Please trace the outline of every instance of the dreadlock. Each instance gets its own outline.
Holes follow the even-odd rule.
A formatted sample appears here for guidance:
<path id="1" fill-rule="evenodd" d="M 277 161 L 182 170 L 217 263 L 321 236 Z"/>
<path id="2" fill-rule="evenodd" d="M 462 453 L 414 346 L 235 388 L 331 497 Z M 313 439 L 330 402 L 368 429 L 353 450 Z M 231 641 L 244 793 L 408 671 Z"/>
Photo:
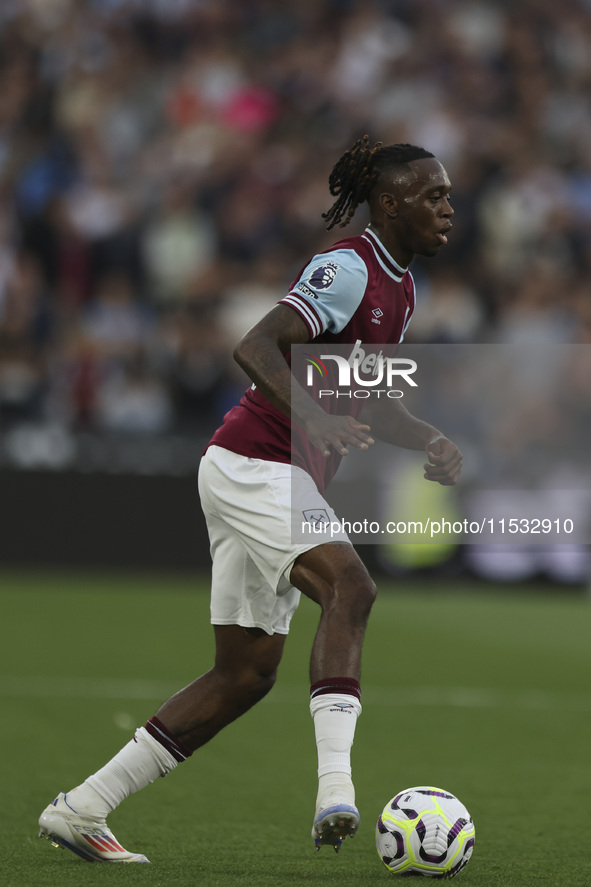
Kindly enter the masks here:
<path id="1" fill-rule="evenodd" d="M 334 226 L 345 227 L 350 221 L 359 205 L 368 199 L 372 189 L 380 174 L 392 167 L 409 163 L 419 159 L 434 158 L 433 154 L 420 147 L 408 144 L 397 144 L 383 147 L 382 142 L 377 142 L 372 148 L 367 134 L 357 140 L 351 148 L 344 153 L 334 166 L 329 178 L 330 193 L 337 198 L 332 207 L 321 216 L 327 221 L 327 230 L 331 230 Z"/>

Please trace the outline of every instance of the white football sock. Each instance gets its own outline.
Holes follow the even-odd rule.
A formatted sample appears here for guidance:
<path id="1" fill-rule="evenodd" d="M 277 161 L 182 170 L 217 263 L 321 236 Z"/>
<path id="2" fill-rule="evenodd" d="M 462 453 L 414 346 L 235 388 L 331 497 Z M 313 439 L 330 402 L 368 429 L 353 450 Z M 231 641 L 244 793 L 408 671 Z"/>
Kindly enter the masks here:
<path id="1" fill-rule="evenodd" d="M 314 722 L 318 758 L 318 774 L 319 784 L 316 805 L 316 811 L 337 803 L 355 804 L 355 792 L 351 777 L 351 767 L 350 756 L 357 719 L 361 711 L 361 703 L 356 697 L 348 694 L 325 694 L 311 698 L 310 709 Z"/>
<path id="2" fill-rule="evenodd" d="M 86 779 L 84 783 L 67 793 L 67 802 L 78 812 L 93 819 L 103 819 L 128 796 L 135 793 L 160 777 L 164 776 L 176 767 L 178 762 L 159 742 L 150 735 L 144 727 L 136 729 L 135 738 L 128 743 L 101 769 Z"/>

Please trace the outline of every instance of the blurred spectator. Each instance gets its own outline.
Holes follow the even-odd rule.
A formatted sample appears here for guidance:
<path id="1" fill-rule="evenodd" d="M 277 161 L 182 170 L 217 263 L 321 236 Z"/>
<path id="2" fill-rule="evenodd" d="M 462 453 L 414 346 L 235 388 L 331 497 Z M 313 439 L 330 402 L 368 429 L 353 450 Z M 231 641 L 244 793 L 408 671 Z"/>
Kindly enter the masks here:
<path id="1" fill-rule="evenodd" d="M 162 379 L 151 368 L 143 352 L 139 350 L 136 355 L 111 375 L 98 391 L 95 413 L 96 424 L 99 429 L 111 432 L 138 433 L 162 433 L 171 429 L 173 418 L 173 406 L 170 395 Z"/>
<path id="2" fill-rule="evenodd" d="M 233 403 L 227 403 L 229 380 L 228 374 L 230 343 L 221 325 L 215 304 L 192 300 L 168 318 L 163 326 L 163 365 L 177 407 L 179 424 L 183 430 L 194 431 L 200 428 L 213 429 Z M 232 391 L 230 399 L 234 402 L 243 392 L 245 385 L 241 384 L 241 391 Z"/>
<path id="3" fill-rule="evenodd" d="M 460 269 L 444 268 L 432 276 L 430 283 L 421 291 L 407 338 L 408 342 L 441 343 L 450 342 L 465 343 L 478 341 L 485 318 L 482 305 L 476 297 L 476 292 L 467 283 Z"/>
<path id="4" fill-rule="evenodd" d="M 0 308 L 0 422 L 11 423 L 17 420 L 37 419 L 43 416 L 46 387 L 45 367 L 52 320 L 44 282 L 38 263 L 30 253 L 22 252 L 15 256 L 6 275 L 5 288 Z"/>
<path id="5" fill-rule="evenodd" d="M 156 305 L 161 308 L 170 308 L 186 300 L 193 280 L 211 261 L 215 254 L 216 240 L 215 229 L 209 220 L 197 209 L 191 188 L 183 180 L 170 183 L 162 195 L 162 203 L 144 230 L 142 242 L 148 290 Z"/>
<path id="6" fill-rule="evenodd" d="M 96 294 L 82 312 L 80 324 L 82 332 L 92 348 L 98 360 L 107 364 L 120 362 L 129 354 L 134 355 L 140 346 L 148 344 L 154 325 L 153 319 L 147 309 L 136 297 L 132 283 L 125 275 L 112 273 L 102 278 L 98 283 Z"/>

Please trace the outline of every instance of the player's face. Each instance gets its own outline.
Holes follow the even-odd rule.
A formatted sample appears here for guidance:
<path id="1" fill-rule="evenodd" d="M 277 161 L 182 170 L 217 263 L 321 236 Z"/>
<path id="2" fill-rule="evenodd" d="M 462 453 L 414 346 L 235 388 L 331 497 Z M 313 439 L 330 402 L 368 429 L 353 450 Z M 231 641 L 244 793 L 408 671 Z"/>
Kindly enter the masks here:
<path id="1" fill-rule="evenodd" d="M 394 225 L 399 248 L 409 262 L 414 254 L 433 257 L 447 241 L 447 232 L 452 228 L 451 219 L 454 212 L 450 203 L 451 184 L 444 167 L 434 157 L 410 162 L 410 173 L 396 184 L 397 213 Z"/>

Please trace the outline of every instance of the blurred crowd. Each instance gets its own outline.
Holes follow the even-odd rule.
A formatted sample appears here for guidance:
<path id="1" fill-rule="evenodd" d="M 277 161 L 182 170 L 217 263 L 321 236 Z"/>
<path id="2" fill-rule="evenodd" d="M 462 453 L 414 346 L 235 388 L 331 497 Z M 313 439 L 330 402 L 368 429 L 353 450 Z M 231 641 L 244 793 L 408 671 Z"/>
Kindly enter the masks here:
<path id="1" fill-rule="evenodd" d="M 338 239 L 339 231 L 325 232 L 321 214 L 332 204 L 326 180 L 335 161 L 362 133 L 385 143 L 412 142 L 433 151 L 449 170 L 456 214 L 450 243 L 435 261 L 417 261 L 413 267 L 420 298 L 409 342 L 583 344 L 591 341 L 591 0 L 257 0 L 2 0 L 0 12 L 0 427 L 43 422 L 71 430 L 145 434 L 212 429 L 247 384 L 230 355 L 238 337 L 281 297 L 306 258 Z M 360 210 L 350 229 L 360 230 L 365 220 Z"/>

